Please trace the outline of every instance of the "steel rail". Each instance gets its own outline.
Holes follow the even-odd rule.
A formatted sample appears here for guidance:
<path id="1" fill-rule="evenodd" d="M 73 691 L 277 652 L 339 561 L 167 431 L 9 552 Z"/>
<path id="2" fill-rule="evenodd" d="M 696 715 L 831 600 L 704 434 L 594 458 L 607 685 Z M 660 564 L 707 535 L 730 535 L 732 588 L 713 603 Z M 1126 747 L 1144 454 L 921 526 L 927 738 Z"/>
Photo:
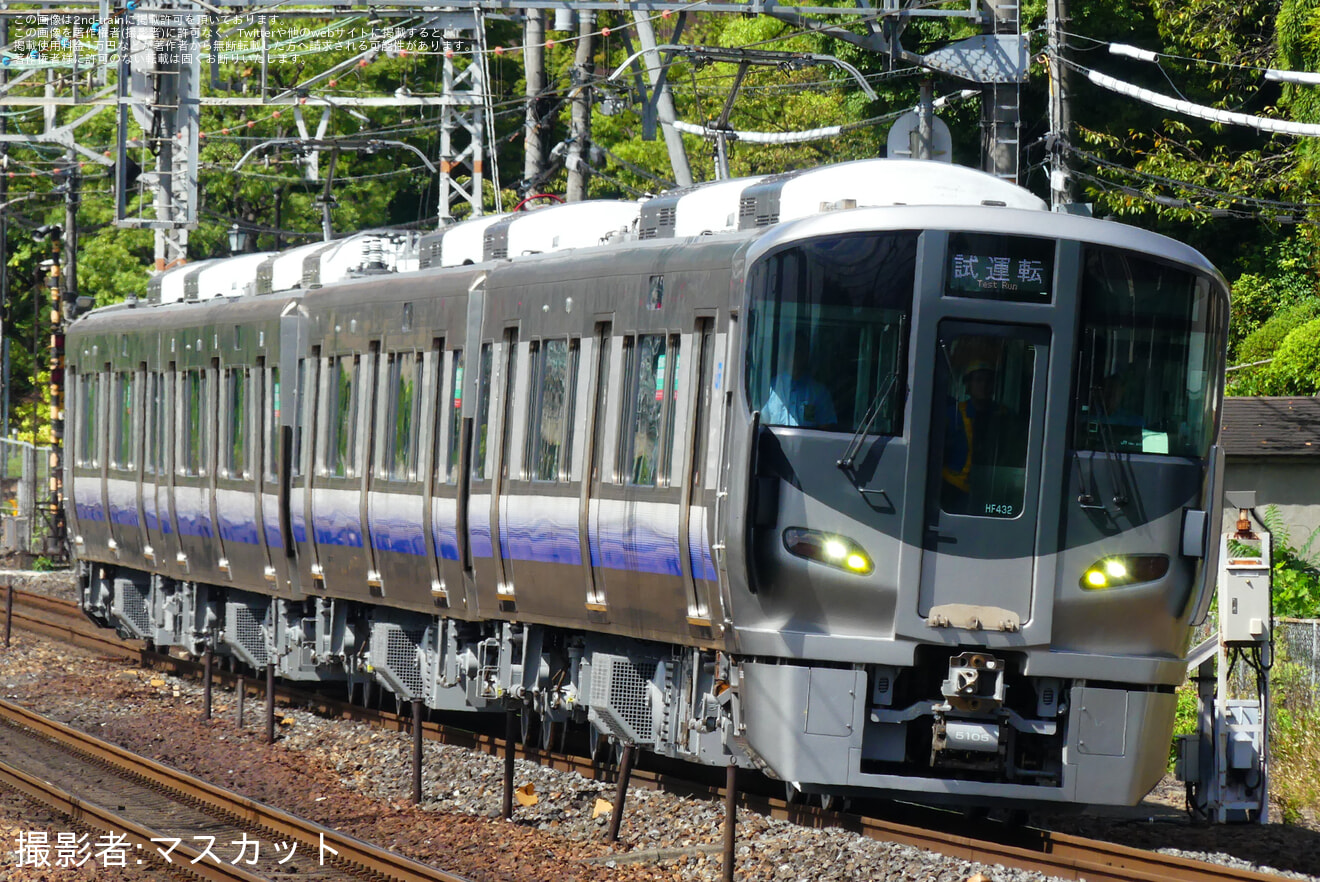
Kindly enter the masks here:
<path id="1" fill-rule="evenodd" d="M 746 809 L 809 827 L 839 826 L 878 840 L 901 843 L 961 859 L 1039 871 L 1062 878 L 1101 882 L 1278 882 L 1275 874 L 1209 863 L 1036 828 L 1015 828 L 1002 842 L 870 817 L 841 814 L 744 793 L 739 801 Z M 367 723 L 386 730 L 411 732 L 411 719 L 388 711 L 374 710 L 278 686 L 277 697 L 325 716 Z M 605 769 L 586 758 L 519 745 L 514 754 L 525 760 L 592 779 L 611 780 Z M 502 738 L 429 722 L 423 724 L 423 735 L 427 739 L 502 756 L 505 742 Z M 724 790 L 660 772 L 634 769 L 632 779 L 643 786 L 717 800 Z M 144 661 L 195 677 L 200 674 L 200 663 L 139 651 Z M 37 605 L 54 613 L 82 617 L 75 603 L 44 597 Z M 83 640 L 83 631 L 52 626 L 52 631 L 72 633 Z M 15 592 L 19 603 L 27 604 L 31 594 Z M 223 682 L 237 679 L 224 672 L 218 676 Z"/>
<path id="2" fill-rule="evenodd" d="M 267 830 L 313 848 L 327 847 L 337 853 L 337 859 L 389 878 L 430 882 L 467 882 L 463 878 L 336 831 L 188 775 L 40 715 L 0 698 L 0 718 L 54 739 L 118 770 L 137 776 L 151 785 L 182 796 L 203 808 Z"/>
<path id="3" fill-rule="evenodd" d="M 135 853 L 150 854 L 157 851 L 159 842 L 170 838 L 161 831 L 146 828 L 102 806 L 79 798 L 47 781 L 43 781 L 4 762 L 0 762 L 0 787 L 9 789 L 80 823 L 110 833 L 123 834 Z M 173 871 L 188 873 L 208 882 L 267 882 L 262 878 L 234 865 L 203 860 L 204 853 L 180 841 L 170 852 L 187 859 L 189 863 L 160 859 L 159 863 Z"/>

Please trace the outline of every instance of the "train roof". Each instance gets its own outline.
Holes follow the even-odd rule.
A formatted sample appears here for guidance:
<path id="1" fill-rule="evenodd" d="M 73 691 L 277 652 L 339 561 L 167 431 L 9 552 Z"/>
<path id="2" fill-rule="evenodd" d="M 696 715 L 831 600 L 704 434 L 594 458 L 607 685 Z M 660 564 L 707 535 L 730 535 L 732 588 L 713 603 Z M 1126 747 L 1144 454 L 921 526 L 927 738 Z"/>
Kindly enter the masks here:
<path id="1" fill-rule="evenodd" d="M 185 265 L 155 276 L 149 283 L 149 299 L 159 303 L 288 291 L 301 292 L 346 279 L 431 268 L 540 261 L 539 255 L 580 250 L 626 241 L 683 240 L 693 236 L 767 235 L 754 249 L 758 254 L 791 236 L 814 235 L 814 231 L 859 229 L 867 225 L 897 223 L 896 215 L 858 214 L 858 210 L 900 210 L 906 228 L 949 228 L 970 223 L 1004 232 L 1006 224 L 1029 235 L 1062 236 L 1154 253 L 1216 273 L 1205 257 L 1185 245 L 1135 228 L 1048 212 L 1044 202 L 1022 187 L 978 170 L 939 162 L 899 159 L 867 159 L 771 175 L 710 182 L 666 192 L 645 202 L 597 200 L 557 205 L 531 211 L 479 216 L 424 236 L 412 231 L 368 231 L 330 243 L 314 243 L 275 254 L 246 255 Z M 976 212 L 1009 209 L 1016 220 Z"/>
<path id="2" fill-rule="evenodd" d="M 1056 212 L 1026 210 L 987 205 L 923 206 L 882 207 L 833 212 L 778 225 L 775 229 L 769 230 L 748 249 L 747 260 L 752 261 L 777 248 L 807 238 L 880 230 L 953 230 L 1069 240 L 1143 253 L 1158 259 L 1182 263 L 1216 279 L 1227 289 L 1227 282 L 1210 261 L 1196 249 L 1169 237 L 1118 222 Z"/>

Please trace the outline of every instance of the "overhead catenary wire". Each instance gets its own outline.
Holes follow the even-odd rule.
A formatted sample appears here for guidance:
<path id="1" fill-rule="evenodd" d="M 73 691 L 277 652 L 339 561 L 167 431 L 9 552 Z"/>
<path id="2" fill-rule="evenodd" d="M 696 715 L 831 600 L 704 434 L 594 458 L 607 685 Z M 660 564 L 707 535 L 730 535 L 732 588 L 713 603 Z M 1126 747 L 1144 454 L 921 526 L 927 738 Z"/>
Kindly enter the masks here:
<path id="1" fill-rule="evenodd" d="M 832 138 L 859 129 L 897 118 L 913 110 L 905 107 L 899 110 L 861 120 L 831 126 L 793 132 L 764 132 L 728 131 L 723 133 L 739 141 L 756 144 L 787 144 Z M 707 126 L 702 126 L 676 121 L 674 125 L 681 132 L 707 137 L 718 135 L 719 131 Z M 942 107 L 954 101 L 981 95 L 977 90 L 964 90 L 938 98 L 933 106 Z"/>

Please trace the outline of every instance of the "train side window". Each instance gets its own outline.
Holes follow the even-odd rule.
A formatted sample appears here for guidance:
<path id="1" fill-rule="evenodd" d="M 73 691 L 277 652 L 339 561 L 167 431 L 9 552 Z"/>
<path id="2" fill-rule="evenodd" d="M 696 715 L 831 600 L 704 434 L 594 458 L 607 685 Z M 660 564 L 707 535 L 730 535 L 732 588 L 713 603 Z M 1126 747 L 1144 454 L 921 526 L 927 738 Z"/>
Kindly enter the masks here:
<path id="1" fill-rule="evenodd" d="M 177 458 L 179 474 L 186 476 L 197 476 L 202 474 L 202 459 L 205 448 L 205 408 L 207 385 L 207 376 L 205 371 L 192 369 L 177 374 L 180 421 L 177 439 Z"/>
<path id="2" fill-rule="evenodd" d="M 662 462 L 661 473 L 666 484 L 671 483 L 674 437 L 679 396 L 679 368 L 681 353 L 681 337 L 675 334 L 670 336 L 667 351 L 664 375 L 657 378 L 657 384 L 664 387 L 662 391 L 664 399 L 663 438 L 661 449 Z"/>
<path id="3" fill-rule="evenodd" d="M 416 453 L 419 422 L 421 375 L 423 360 L 411 352 L 389 354 L 387 364 L 388 394 L 382 457 L 388 479 L 392 481 L 416 481 Z"/>
<path id="4" fill-rule="evenodd" d="M 493 361 L 493 347 L 491 343 L 484 343 L 480 350 L 477 415 L 474 437 L 475 449 L 472 464 L 472 479 L 483 480 L 489 476 L 489 467 L 487 462 L 488 450 L 488 438 Z"/>
<path id="5" fill-rule="evenodd" d="M 452 404 L 444 410 L 449 421 L 447 440 L 448 451 L 444 461 L 448 464 L 446 471 L 448 484 L 456 484 L 458 480 L 458 468 L 460 453 L 464 375 L 464 358 L 462 350 L 455 350 L 450 361 L 450 376 L 449 387 L 451 391 Z"/>
<path id="6" fill-rule="evenodd" d="M 78 417 L 76 460 L 79 466 L 90 467 L 95 466 L 93 440 L 95 436 L 96 410 L 96 386 L 97 378 L 95 374 L 87 375 L 76 375 L 76 393 L 79 404 Z"/>
<path id="7" fill-rule="evenodd" d="M 533 342 L 529 429 L 527 449 L 526 471 L 534 481 L 567 481 L 572 441 L 573 392 L 576 385 L 579 346 L 577 340 L 548 340 L 538 344 Z"/>
<path id="8" fill-rule="evenodd" d="M 102 464 L 103 451 L 102 444 L 102 437 L 104 430 L 104 416 L 101 410 L 109 382 L 109 372 L 103 372 L 93 376 L 91 386 L 93 393 L 92 406 L 94 410 L 88 440 L 88 460 L 91 467 L 99 468 Z"/>
<path id="9" fill-rule="evenodd" d="M 463 358 L 462 350 L 444 351 L 442 341 L 436 341 L 439 348 L 437 375 L 439 394 L 434 418 L 435 470 L 434 481 L 437 487 L 444 484 L 456 484 L 458 480 L 458 465 L 462 412 Z"/>
<path id="10" fill-rule="evenodd" d="M 360 363 L 359 356 L 339 356 L 330 360 L 326 389 L 327 399 L 325 403 L 326 423 L 326 434 L 322 466 L 330 476 L 343 478 L 354 477 L 356 473 L 357 451 L 357 435 L 355 421 L 358 404 L 358 378 Z"/>
<path id="11" fill-rule="evenodd" d="M 157 441 L 156 427 L 159 417 L 157 411 L 157 374 L 149 371 L 144 374 L 142 393 L 142 420 L 144 437 L 143 450 L 143 471 L 147 476 L 156 474 L 158 452 L 156 447 Z"/>
<path id="12" fill-rule="evenodd" d="M 245 478 L 249 473 L 247 459 L 248 413 L 248 379 L 246 369 L 235 368 L 225 370 L 224 379 L 226 404 L 223 413 L 228 415 L 225 425 L 226 436 L 223 450 L 224 454 L 223 475 L 232 478 Z"/>
<path id="13" fill-rule="evenodd" d="M 665 481 L 668 458 L 666 447 L 672 444 L 672 422 L 673 364 L 666 363 L 677 359 L 677 349 L 668 349 L 669 341 L 664 334 L 638 335 L 630 353 L 624 352 L 629 376 L 624 386 L 627 397 L 627 408 L 621 442 L 623 447 L 621 461 L 625 468 L 624 483 L 637 486 L 661 486 Z"/>
<path id="14" fill-rule="evenodd" d="M 112 434 L 112 447 L 110 459 L 111 468 L 123 471 L 130 471 L 134 468 L 133 455 L 133 426 L 135 422 L 134 378 L 132 373 L 125 371 L 114 373 L 114 399 L 112 409 L 112 420 L 114 427 Z"/>
<path id="15" fill-rule="evenodd" d="M 314 412 L 313 408 L 316 396 L 308 390 L 316 390 L 315 374 L 318 361 L 316 349 L 311 359 L 301 358 L 297 360 L 297 371 L 295 381 L 295 400 L 296 404 L 292 459 L 294 475 L 299 478 L 309 470 L 308 451 L 304 444 L 304 429 Z"/>
<path id="16" fill-rule="evenodd" d="M 278 466 L 280 461 L 281 425 L 281 395 L 279 366 L 273 366 L 266 369 L 265 384 L 266 427 L 265 461 L 264 466 L 266 481 L 275 481 L 278 476 Z"/>

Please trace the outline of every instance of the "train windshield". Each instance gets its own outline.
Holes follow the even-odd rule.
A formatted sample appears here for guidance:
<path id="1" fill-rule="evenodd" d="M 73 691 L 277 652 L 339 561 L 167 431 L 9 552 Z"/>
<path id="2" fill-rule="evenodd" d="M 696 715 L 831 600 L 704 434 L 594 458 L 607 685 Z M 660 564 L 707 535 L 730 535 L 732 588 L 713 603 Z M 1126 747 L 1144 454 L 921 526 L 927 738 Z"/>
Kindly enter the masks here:
<path id="1" fill-rule="evenodd" d="M 896 232 L 854 234 L 811 240 L 777 252 L 758 263 L 751 273 L 751 304 L 745 374 L 750 405 L 761 413 L 761 424 L 856 432 L 874 401 L 880 408 L 868 431 L 884 435 L 901 434 L 908 329 L 913 297 L 917 232 Z"/>
<path id="2" fill-rule="evenodd" d="M 1224 304 L 1207 278 L 1135 254 L 1093 246 L 1086 250 L 1082 288 L 1082 323 L 1074 423 L 1074 447 L 1079 450 L 1110 451 L 1205 458 L 1211 444 L 1218 397 L 1215 382 L 1224 341 Z"/>

